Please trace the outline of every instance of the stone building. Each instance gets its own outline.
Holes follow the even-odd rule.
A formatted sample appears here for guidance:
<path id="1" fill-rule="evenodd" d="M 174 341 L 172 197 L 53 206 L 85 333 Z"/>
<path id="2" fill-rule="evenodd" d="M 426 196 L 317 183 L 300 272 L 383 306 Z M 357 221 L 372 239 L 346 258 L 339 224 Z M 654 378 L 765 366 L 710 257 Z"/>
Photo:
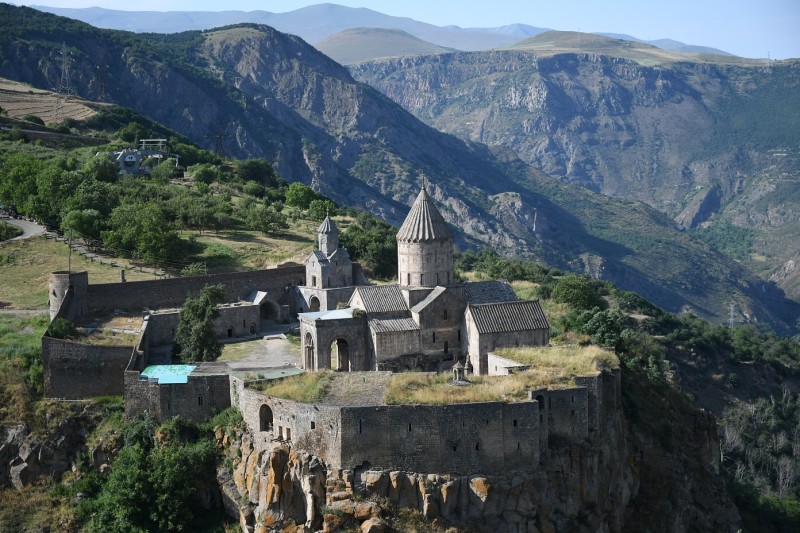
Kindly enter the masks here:
<path id="1" fill-rule="evenodd" d="M 482 375 L 488 373 L 487 355 L 496 348 L 547 345 L 549 341 L 549 325 L 538 301 L 519 301 L 508 283 L 498 281 L 455 283 L 453 267 L 453 236 L 433 200 L 423 186 L 396 236 L 398 245 L 398 284 L 348 287 L 347 308 L 335 310 L 326 291 L 337 290 L 336 299 L 345 293 L 341 284 L 348 278 L 338 269 L 347 269 L 351 263 L 331 264 L 338 257 L 350 259 L 339 246 L 336 226 L 327 217 L 319 229 L 319 250 L 313 251 L 306 264 L 306 287 L 299 288 L 308 299 L 310 312 L 299 313 L 304 366 L 306 370 L 332 369 L 346 371 L 414 369 L 442 371 L 464 357 L 473 371 Z"/>
<path id="2" fill-rule="evenodd" d="M 298 289 L 301 300 L 298 306 L 301 311 L 307 310 L 313 312 L 335 309 L 340 303 L 348 301 L 354 289 L 354 283 L 367 283 L 358 264 L 352 262 L 346 249 L 339 247 L 338 229 L 331 217 L 327 216 L 318 229 L 318 248 L 311 253 L 305 263 L 306 272 L 305 284 Z"/>

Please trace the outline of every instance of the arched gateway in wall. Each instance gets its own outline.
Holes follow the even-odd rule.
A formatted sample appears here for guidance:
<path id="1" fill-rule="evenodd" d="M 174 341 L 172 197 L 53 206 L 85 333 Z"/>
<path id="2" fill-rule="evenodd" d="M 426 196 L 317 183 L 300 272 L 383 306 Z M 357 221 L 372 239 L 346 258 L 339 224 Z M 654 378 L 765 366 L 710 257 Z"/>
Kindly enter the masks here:
<path id="1" fill-rule="evenodd" d="M 316 365 L 315 364 L 315 358 L 314 341 L 310 333 L 306 333 L 304 338 L 305 342 L 304 343 L 304 368 L 307 370 L 314 370 Z"/>

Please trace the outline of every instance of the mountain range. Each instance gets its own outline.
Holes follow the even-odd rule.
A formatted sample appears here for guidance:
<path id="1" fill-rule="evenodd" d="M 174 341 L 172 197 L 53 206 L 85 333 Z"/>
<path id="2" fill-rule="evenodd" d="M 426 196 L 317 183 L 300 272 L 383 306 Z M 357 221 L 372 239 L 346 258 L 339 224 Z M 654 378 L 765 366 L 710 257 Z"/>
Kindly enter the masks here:
<path id="1" fill-rule="evenodd" d="M 267 158 L 284 178 L 308 183 L 340 203 L 361 207 L 398 224 L 420 187 L 423 172 L 446 219 L 457 229 L 457 243 L 461 248 L 479 245 L 614 281 L 619 287 L 637 291 L 666 309 L 690 311 L 720 320 L 728 315 L 728 304 L 735 301 L 738 319 L 771 324 L 784 331 L 792 327 L 800 311 L 797 304 L 786 299 L 781 290 L 682 230 L 670 217 L 640 202 L 613 198 L 546 176 L 501 143 L 491 146 L 443 133 L 424 123 L 374 88 L 358 82 L 341 66 L 297 37 L 253 24 L 167 35 L 100 30 L 83 23 L 21 7 L 0 5 L 0 75 L 46 89 L 55 86 L 64 74 L 61 52 L 69 54 L 71 86 L 83 98 L 98 99 L 102 91 L 107 101 L 134 109 L 206 147 L 220 146 L 231 156 Z M 664 86 L 644 80 L 637 93 L 641 99 L 658 103 Z M 594 58 L 588 64 L 601 68 L 605 64 L 635 73 L 635 66 L 624 61 Z M 586 59 L 572 54 L 561 59 L 569 77 Z M 102 85 L 97 65 L 106 65 Z M 497 52 L 525 56 L 523 51 Z"/>
<path id="2" fill-rule="evenodd" d="M 141 11 L 131 12 L 94 7 L 86 8 L 64 8 L 41 6 L 32 6 L 39 10 L 83 21 L 99 28 L 116 29 L 138 32 L 174 33 L 193 30 L 201 30 L 241 23 L 252 23 L 268 25 L 282 32 L 298 35 L 308 43 L 315 44 L 340 32 L 356 28 L 390 29 L 402 31 L 435 45 L 465 51 L 485 50 L 507 46 L 549 30 L 519 23 L 487 28 L 463 28 L 456 26 L 438 26 L 403 17 L 395 17 L 365 8 L 354 8 L 328 3 L 313 5 L 283 13 L 274 13 L 266 11 Z M 648 43 L 669 50 L 693 53 L 726 53 L 712 48 L 689 45 L 669 39 L 659 39 Z M 646 42 L 628 35 L 611 35 L 618 38 L 642 42 Z"/>

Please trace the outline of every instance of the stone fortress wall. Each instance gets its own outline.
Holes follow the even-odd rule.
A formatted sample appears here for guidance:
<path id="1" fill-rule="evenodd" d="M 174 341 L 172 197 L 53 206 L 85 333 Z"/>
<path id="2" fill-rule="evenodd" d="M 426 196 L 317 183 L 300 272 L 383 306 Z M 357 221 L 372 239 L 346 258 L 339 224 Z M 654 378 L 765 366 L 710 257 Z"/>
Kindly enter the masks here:
<path id="1" fill-rule="evenodd" d="M 168 307 L 178 308 L 189 295 L 196 295 L 206 285 L 223 284 L 226 288 L 226 298 L 237 303 L 222 306 L 215 326 L 218 338 L 239 337 L 259 333 L 261 317 L 287 321 L 295 312 L 292 287 L 302 284 L 305 271 L 303 266 L 290 266 L 258 271 L 162 280 L 100 284 L 89 284 L 87 273 L 56 272 L 51 274 L 49 288 L 51 319 L 60 318 L 75 320 L 90 313 L 110 314 L 116 310 L 140 311 Z M 177 310 L 148 315 L 135 346 L 98 346 L 71 340 L 51 338 L 45 333 L 42 339 L 42 350 L 45 398 L 80 399 L 108 395 L 122 395 L 129 386 L 132 392 L 139 390 L 128 373 L 144 370 L 150 347 L 172 343 L 178 322 Z M 205 412 L 219 410 L 230 403 L 227 393 L 221 396 L 217 393 L 228 388 L 227 378 L 219 379 L 204 376 L 188 387 L 184 383 L 168 387 L 157 394 L 158 384 L 151 384 L 152 391 L 141 394 L 143 401 L 134 401 L 134 405 L 146 405 L 149 412 L 155 413 L 155 406 L 168 417 L 178 413 L 196 420 Z M 256 289 L 268 293 L 261 306 L 240 301 Z M 214 398 L 213 402 L 205 401 L 204 406 L 196 405 L 200 396 Z M 177 397 L 185 393 L 186 402 Z"/>
<path id="2" fill-rule="evenodd" d="M 575 378 L 578 386 L 565 389 L 531 391 L 529 400 L 520 402 L 492 402 L 445 405 L 385 405 L 339 406 L 295 402 L 270 396 L 246 387 L 243 381 L 231 376 L 231 397 L 253 434 L 256 448 L 265 452 L 278 440 L 322 458 L 329 467 L 360 471 L 372 468 L 425 472 L 473 473 L 477 471 L 488 474 L 536 468 L 547 462 L 549 448 L 566 442 L 581 443 L 604 427 L 620 408 L 620 371 L 607 371 L 600 374 Z"/>

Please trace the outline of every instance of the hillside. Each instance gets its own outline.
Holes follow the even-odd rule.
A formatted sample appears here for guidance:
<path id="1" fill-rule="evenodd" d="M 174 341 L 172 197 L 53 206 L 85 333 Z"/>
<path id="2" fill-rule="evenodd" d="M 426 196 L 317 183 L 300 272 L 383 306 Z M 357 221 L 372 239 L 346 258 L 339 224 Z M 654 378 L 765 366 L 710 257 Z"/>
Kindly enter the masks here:
<path id="1" fill-rule="evenodd" d="M 315 44 L 316 48 L 339 63 L 345 65 L 381 58 L 420 55 L 430 55 L 450 52 L 454 50 L 435 45 L 417 38 L 403 31 L 377 28 L 354 28 L 337 33 Z"/>
<path id="2" fill-rule="evenodd" d="M 590 44 L 584 35 L 548 32 L 528 41 L 527 50 L 450 54 L 424 58 L 384 60 L 352 66 L 354 77 L 371 84 L 433 126 L 465 139 L 511 150 L 526 162 L 559 179 L 614 197 L 643 201 L 674 219 L 684 229 L 711 225 L 711 234 L 700 232 L 704 238 L 767 279 L 773 279 L 793 298 L 799 297 L 800 269 L 795 268 L 800 241 L 796 214 L 800 208 L 796 200 L 798 161 L 797 145 L 800 138 L 799 62 L 773 62 L 769 67 L 677 61 L 675 54 L 644 45 L 596 36 Z M 591 52 L 566 53 L 570 46 L 584 48 Z M 639 64 L 632 60 L 661 64 L 656 67 Z"/>
<path id="3" fill-rule="evenodd" d="M 284 32 L 296 35 L 313 44 L 345 30 L 356 28 L 389 29 L 404 31 L 418 38 L 444 47 L 462 50 L 485 50 L 512 45 L 516 42 L 549 30 L 521 23 L 515 23 L 497 27 L 475 27 L 463 28 L 452 25 L 441 27 L 404 17 L 391 16 L 365 8 L 354 8 L 327 3 L 313 5 L 282 13 L 258 11 L 135 11 L 136 16 L 131 16 L 131 12 L 96 7 L 82 8 L 68 8 L 37 6 L 39 10 L 79 20 L 100 28 L 142 32 L 173 33 L 195 30 L 204 30 L 227 25 L 246 23 L 265 24 Z M 687 44 L 671 39 L 657 39 L 647 43 L 668 50 L 731 55 L 717 49 Z M 647 42 L 632 36 L 606 33 L 601 35 L 638 42 Z"/>
<path id="4" fill-rule="evenodd" d="M 728 302 L 735 300 L 742 320 L 773 324 L 780 328 L 792 327 L 799 311 L 775 289 L 730 260 L 682 232 L 667 217 L 641 204 L 614 200 L 552 180 L 523 163 L 510 151 L 494 154 L 484 146 L 462 141 L 434 130 L 373 89 L 355 82 L 345 69 L 300 40 L 263 26 L 240 26 L 211 31 L 162 36 L 97 30 L 84 24 L 26 9 L 3 5 L 0 50 L 3 58 L 0 75 L 49 88 L 62 73 L 49 54 L 66 43 L 73 57 L 71 72 L 77 93 L 92 100 L 99 96 L 98 60 L 109 65 L 105 85 L 105 98 L 159 121 L 204 146 L 222 148 L 229 156 L 266 158 L 285 179 L 307 183 L 338 202 L 363 208 L 397 224 L 417 191 L 423 171 L 448 220 L 458 229 L 457 242 L 462 248 L 478 242 L 510 254 L 537 258 L 553 265 L 580 270 L 640 292 L 668 310 L 689 310 L 718 320 L 728 316 Z M 435 94 L 435 85 L 417 95 Z M 185 95 L 176 102 L 172 95 Z"/>
<path id="5" fill-rule="evenodd" d="M 685 46 L 661 46 L 636 40 L 611 37 L 606 35 L 568 31 L 547 31 L 508 46 L 507 49 L 522 50 L 536 52 L 538 57 L 547 57 L 564 53 L 593 53 L 628 59 L 646 66 L 651 66 L 680 61 L 701 61 L 705 59 L 698 50 Z M 706 59 L 715 63 L 726 62 L 755 64 L 754 60 L 743 59 L 729 54 L 722 53 Z M 713 49 L 702 49 L 706 54 Z"/>

